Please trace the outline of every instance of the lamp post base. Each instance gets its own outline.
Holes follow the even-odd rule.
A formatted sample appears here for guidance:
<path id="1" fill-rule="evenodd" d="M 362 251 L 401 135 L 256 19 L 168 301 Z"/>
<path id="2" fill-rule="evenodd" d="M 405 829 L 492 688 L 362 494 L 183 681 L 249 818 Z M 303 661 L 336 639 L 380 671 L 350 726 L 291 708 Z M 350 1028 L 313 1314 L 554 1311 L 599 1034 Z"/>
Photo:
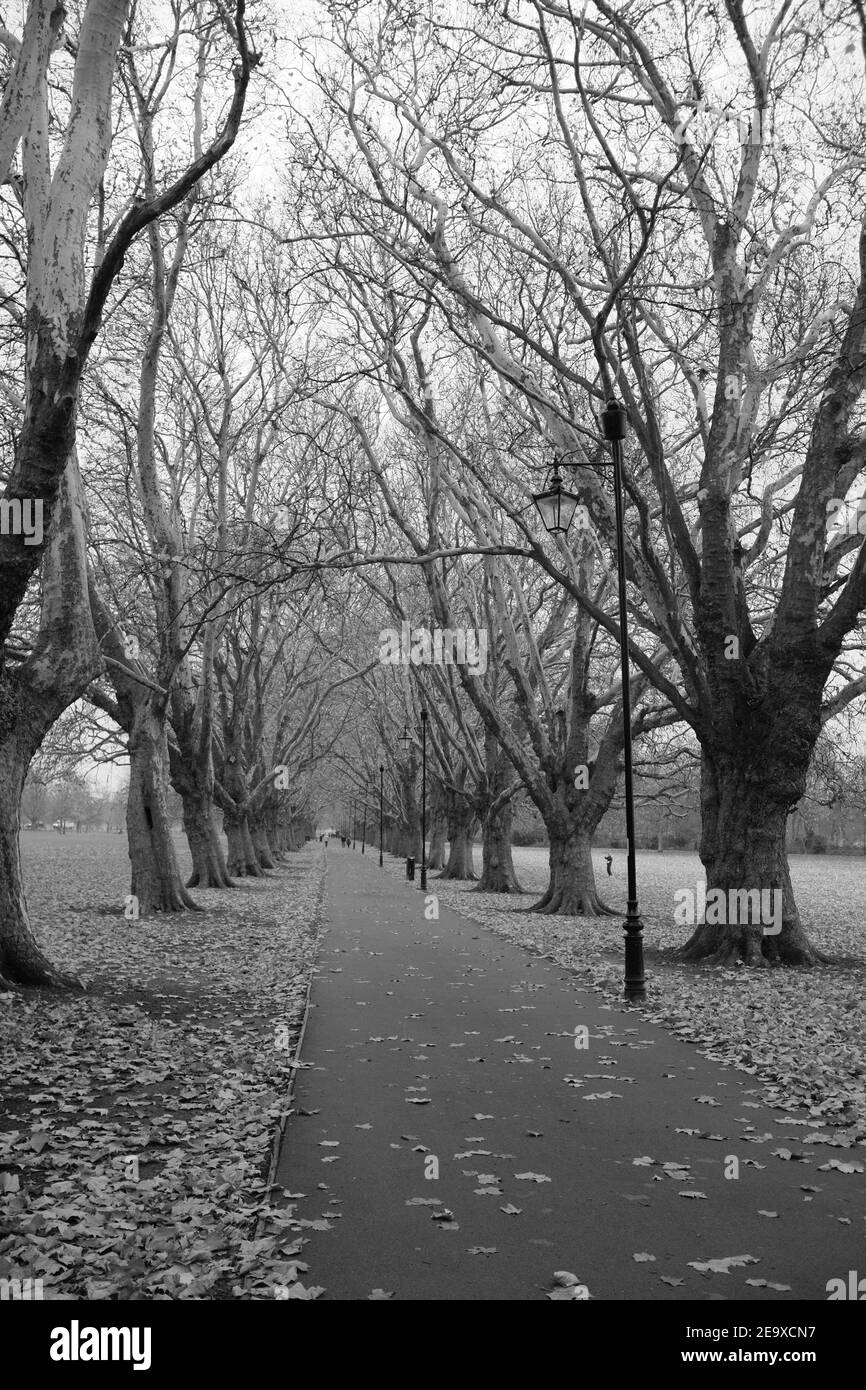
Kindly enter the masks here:
<path id="1" fill-rule="evenodd" d="M 644 1001 L 646 997 L 642 931 L 644 926 L 636 912 L 628 912 L 624 923 L 625 941 L 625 1000 L 635 1003 Z"/>

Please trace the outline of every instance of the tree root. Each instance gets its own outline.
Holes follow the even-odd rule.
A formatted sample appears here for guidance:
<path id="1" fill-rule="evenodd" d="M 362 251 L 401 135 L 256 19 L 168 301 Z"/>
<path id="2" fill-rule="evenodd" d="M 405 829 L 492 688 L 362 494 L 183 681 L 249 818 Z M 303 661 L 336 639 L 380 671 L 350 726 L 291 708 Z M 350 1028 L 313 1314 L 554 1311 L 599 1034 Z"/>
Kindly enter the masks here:
<path id="1" fill-rule="evenodd" d="M 703 963 L 713 966 L 730 967 L 741 964 L 749 968 L 764 968 L 780 965 L 810 969 L 816 965 L 829 963 L 829 958 L 816 950 L 800 930 L 797 934 L 801 940 L 792 940 L 777 936 L 758 936 L 749 932 L 730 931 L 722 927 L 708 927 L 702 923 L 678 953 L 682 960 L 689 963 Z"/>
<path id="2" fill-rule="evenodd" d="M 554 890 L 549 889 L 538 902 L 528 909 L 529 912 L 546 915 L 582 916 L 587 917 L 616 917 L 622 915 L 602 901 L 595 892 L 581 893 L 563 889 Z"/>
<path id="3" fill-rule="evenodd" d="M 498 879 L 494 884 L 486 883 L 483 877 L 470 892 L 501 894 L 523 895 L 524 891 L 517 880 Z"/>
<path id="4" fill-rule="evenodd" d="M 35 962 L 16 968 L 7 960 L 0 975 L 0 991 L 10 991 L 23 988 L 66 989 L 77 992 L 86 992 L 86 987 L 79 977 L 55 967 L 43 956 L 40 963 Z"/>
<path id="5" fill-rule="evenodd" d="M 251 877 L 255 878 L 264 876 L 263 871 L 257 866 L 252 866 L 247 863 L 238 863 L 229 863 L 228 868 L 229 875 L 234 878 Z"/>
<path id="6" fill-rule="evenodd" d="M 183 886 L 179 885 L 164 894 L 160 902 L 149 902 L 139 899 L 139 918 L 143 919 L 151 916 L 176 913 L 187 911 L 205 911 L 204 907 L 193 899 Z"/>
<path id="7" fill-rule="evenodd" d="M 212 869 L 202 876 L 198 871 L 194 871 L 190 876 L 185 885 L 186 889 L 195 888 L 206 888 L 227 889 L 238 887 L 229 876 L 218 873 Z"/>

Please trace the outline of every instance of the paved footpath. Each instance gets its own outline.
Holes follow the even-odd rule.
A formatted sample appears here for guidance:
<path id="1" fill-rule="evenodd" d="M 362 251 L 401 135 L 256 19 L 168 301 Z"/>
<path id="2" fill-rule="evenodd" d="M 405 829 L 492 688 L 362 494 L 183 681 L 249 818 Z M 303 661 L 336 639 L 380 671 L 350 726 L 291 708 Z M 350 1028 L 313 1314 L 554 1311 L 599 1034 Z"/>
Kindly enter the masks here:
<path id="1" fill-rule="evenodd" d="M 396 1300 L 544 1300 L 557 1270 L 571 1271 L 597 1299 L 827 1300 L 826 1281 L 866 1268 L 864 1174 L 818 1170 L 830 1160 L 864 1165 L 864 1150 L 806 1143 L 805 1115 L 766 1108 L 754 1077 L 702 1058 L 693 1046 L 575 984 L 566 970 L 510 944 L 443 906 L 438 922 L 424 920 L 424 895 L 365 854 L 329 847 L 327 924 L 294 1097 L 276 1175 L 303 1221 L 328 1221 L 328 1230 L 304 1226 L 305 1284 L 325 1286 L 324 1299 L 365 1300 L 375 1288 L 393 1293 Z M 689 1263 L 749 1255 L 756 1261 L 724 1272 L 694 1270 Z M 575 1028 L 588 1028 L 588 1048 L 575 1048 Z M 739 1161 L 739 1178 L 724 1178 L 729 1155 Z M 747 1284 L 748 1279 L 790 1286 L 790 1292 Z M 453 1220 L 433 1219 L 446 1208 Z"/>

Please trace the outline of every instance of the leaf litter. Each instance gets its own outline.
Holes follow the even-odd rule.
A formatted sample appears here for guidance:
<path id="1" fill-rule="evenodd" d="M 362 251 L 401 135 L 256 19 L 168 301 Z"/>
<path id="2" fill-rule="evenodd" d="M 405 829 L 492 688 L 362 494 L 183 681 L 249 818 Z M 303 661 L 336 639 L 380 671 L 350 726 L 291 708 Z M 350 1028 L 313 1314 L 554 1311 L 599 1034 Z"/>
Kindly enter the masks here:
<path id="1" fill-rule="evenodd" d="M 0 1048 L 3 1052 L 5 1116 L 0 1128 L 0 1166 L 5 1194 L 0 1201 L 0 1278 L 24 1269 L 43 1280 L 46 1299 L 315 1299 L 324 1291 L 299 1282 L 297 1224 L 291 1207 L 271 1207 L 266 1182 L 272 1137 L 285 1115 L 295 1048 L 317 950 L 323 887 L 323 861 L 312 847 L 297 852 L 276 879 L 240 881 L 232 893 L 195 889 L 202 912 L 127 922 L 120 907 L 129 872 L 125 839 L 91 835 L 72 838 L 63 858 L 26 862 L 52 843 L 34 840 L 25 851 L 28 897 L 40 944 L 56 965 L 81 977 L 86 991 L 15 992 L 0 1013 Z M 90 904 L 71 904 L 69 883 L 86 884 Z M 103 908 L 117 901 L 117 915 Z"/>

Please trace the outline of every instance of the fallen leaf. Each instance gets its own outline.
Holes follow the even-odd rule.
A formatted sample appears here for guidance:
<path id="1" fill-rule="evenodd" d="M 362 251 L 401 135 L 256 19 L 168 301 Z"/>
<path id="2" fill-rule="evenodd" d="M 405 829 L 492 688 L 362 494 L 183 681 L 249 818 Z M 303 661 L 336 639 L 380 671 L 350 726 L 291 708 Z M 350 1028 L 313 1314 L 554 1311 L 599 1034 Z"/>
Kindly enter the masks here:
<path id="1" fill-rule="evenodd" d="M 688 1262 L 691 1267 L 702 1273 L 729 1273 L 731 1268 L 743 1266 L 760 1262 L 756 1258 L 749 1255 L 716 1258 L 703 1262 Z"/>

